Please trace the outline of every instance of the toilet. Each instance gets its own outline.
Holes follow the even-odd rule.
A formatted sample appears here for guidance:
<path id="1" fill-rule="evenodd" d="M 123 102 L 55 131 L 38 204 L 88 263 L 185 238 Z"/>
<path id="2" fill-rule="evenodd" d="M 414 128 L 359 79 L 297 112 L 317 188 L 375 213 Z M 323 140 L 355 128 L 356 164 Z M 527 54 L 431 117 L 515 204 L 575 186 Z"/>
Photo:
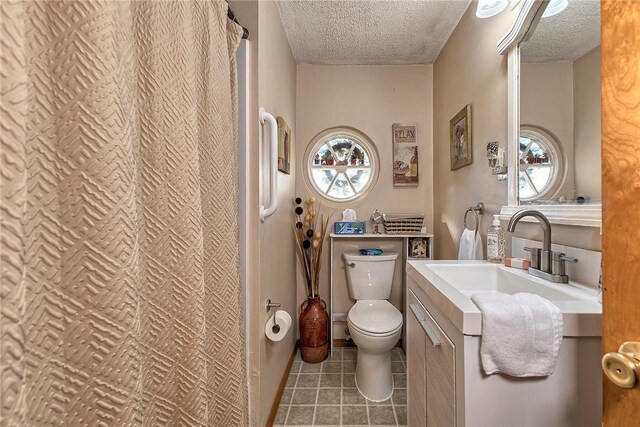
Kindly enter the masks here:
<path id="1" fill-rule="evenodd" d="M 371 401 L 385 401 L 393 394 L 393 380 L 391 370 L 391 351 L 401 335 L 403 320 L 402 313 L 387 300 L 390 296 L 393 280 L 395 264 L 398 254 L 389 252 L 382 255 L 362 255 L 356 251 L 343 254 L 347 272 L 349 294 L 357 301 L 349 312 L 347 318 L 350 335 L 358 348 L 356 372 L 356 386 L 361 394 Z"/>

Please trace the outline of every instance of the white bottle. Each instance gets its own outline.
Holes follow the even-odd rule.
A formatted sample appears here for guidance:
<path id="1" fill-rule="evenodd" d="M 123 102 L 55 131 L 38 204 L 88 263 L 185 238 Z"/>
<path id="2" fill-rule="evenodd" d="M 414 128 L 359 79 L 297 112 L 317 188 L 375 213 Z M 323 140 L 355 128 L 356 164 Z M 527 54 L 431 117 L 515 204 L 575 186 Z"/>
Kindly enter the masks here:
<path id="1" fill-rule="evenodd" d="M 487 261 L 495 263 L 503 263 L 505 258 L 505 248 L 506 230 L 500 225 L 499 215 L 494 215 L 493 225 L 489 229 L 487 233 Z"/>

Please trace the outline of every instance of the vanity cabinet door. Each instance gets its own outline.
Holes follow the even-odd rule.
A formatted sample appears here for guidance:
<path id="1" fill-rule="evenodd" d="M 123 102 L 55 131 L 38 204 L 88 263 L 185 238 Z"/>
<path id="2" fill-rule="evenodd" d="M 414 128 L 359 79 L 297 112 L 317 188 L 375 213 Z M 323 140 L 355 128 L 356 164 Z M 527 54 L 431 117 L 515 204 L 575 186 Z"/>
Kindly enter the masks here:
<path id="1" fill-rule="evenodd" d="M 426 312 L 418 301 L 415 295 L 409 289 L 408 296 L 408 304 L 409 309 L 406 316 L 407 320 L 407 370 L 408 392 L 408 426 L 422 427 L 427 424 L 426 391 L 427 393 L 426 376 L 426 363 L 425 358 L 426 342 L 427 338 L 420 321 L 424 319 Z"/>
<path id="2" fill-rule="evenodd" d="M 427 425 L 432 426 L 444 427 L 455 426 L 455 349 L 454 345 L 430 315 L 426 312 L 425 322 L 427 329 L 431 331 L 426 342 L 426 377 Z"/>

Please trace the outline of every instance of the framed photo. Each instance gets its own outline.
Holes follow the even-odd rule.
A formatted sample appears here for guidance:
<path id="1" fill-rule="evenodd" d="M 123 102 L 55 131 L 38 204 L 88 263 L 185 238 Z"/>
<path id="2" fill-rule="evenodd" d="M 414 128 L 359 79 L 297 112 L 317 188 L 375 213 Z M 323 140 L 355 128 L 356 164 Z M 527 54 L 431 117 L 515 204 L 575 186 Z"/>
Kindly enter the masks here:
<path id="1" fill-rule="evenodd" d="M 469 104 L 464 107 L 455 117 L 450 120 L 450 163 L 452 171 L 471 164 L 473 160 L 472 158 L 471 105 Z"/>
<path id="2" fill-rule="evenodd" d="M 393 180 L 394 186 L 418 186 L 419 182 L 417 130 L 417 124 L 413 123 L 409 124 L 394 123 L 392 126 L 394 159 L 393 168 Z"/>
<path id="3" fill-rule="evenodd" d="M 278 170 L 286 174 L 290 174 L 290 166 L 291 146 L 292 142 L 291 137 L 291 131 L 285 121 L 281 116 L 276 119 L 278 127 Z"/>
<path id="4" fill-rule="evenodd" d="M 335 221 L 334 224 L 334 234 L 365 234 L 365 229 L 366 227 L 364 222 L 358 221 Z"/>
<path id="5" fill-rule="evenodd" d="M 425 259 L 429 257 L 428 239 L 424 237 L 417 237 L 413 238 L 408 238 L 408 251 L 407 258 L 414 258 Z"/>

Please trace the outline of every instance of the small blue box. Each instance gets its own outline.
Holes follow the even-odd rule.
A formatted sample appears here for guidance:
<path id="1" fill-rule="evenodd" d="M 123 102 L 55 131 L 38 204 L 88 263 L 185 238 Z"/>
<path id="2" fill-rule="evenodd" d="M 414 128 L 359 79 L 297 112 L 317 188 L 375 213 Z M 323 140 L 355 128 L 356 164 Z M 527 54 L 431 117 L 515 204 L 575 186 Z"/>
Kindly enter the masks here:
<path id="1" fill-rule="evenodd" d="M 345 221 L 338 221 L 334 223 L 334 234 L 365 234 L 365 223 L 360 221 L 355 221 L 351 222 Z"/>

